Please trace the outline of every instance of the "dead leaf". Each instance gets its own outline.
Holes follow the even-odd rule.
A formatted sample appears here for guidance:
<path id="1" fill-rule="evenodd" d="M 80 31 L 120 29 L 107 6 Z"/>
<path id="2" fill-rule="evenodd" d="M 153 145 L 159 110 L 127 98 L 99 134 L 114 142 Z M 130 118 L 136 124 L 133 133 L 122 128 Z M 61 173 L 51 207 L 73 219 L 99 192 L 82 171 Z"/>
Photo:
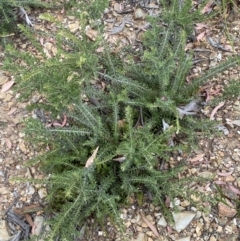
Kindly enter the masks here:
<path id="1" fill-rule="evenodd" d="M 232 185 L 228 185 L 229 189 L 236 194 L 240 195 L 240 190 L 236 188 Z"/>
<path id="2" fill-rule="evenodd" d="M 221 49 L 224 51 L 231 52 L 233 51 L 232 46 L 230 45 L 223 45 Z"/>
<path id="3" fill-rule="evenodd" d="M 63 7 L 60 12 L 61 14 L 65 14 L 65 8 Z"/>
<path id="4" fill-rule="evenodd" d="M 16 214 L 23 215 L 31 213 L 40 212 L 38 211 L 43 211 L 43 207 L 40 204 L 36 203 L 37 204 L 28 205 L 21 208 L 14 208 L 14 211 Z"/>
<path id="5" fill-rule="evenodd" d="M 103 53 L 104 51 L 104 47 L 100 47 L 96 49 L 96 53 Z"/>
<path id="6" fill-rule="evenodd" d="M 10 81 L 9 81 L 2 86 L 2 92 L 6 92 L 7 91 L 12 87 L 15 82 L 12 80 Z"/>
<path id="7" fill-rule="evenodd" d="M 114 161 L 117 161 L 121 163 L 122 162 L 126 160 L 126 157 L 124 156 L 121 157 L 113 158 Z"/>
<path id="8" fill-rule="evenodd" d="M 219 109 L 224 106 L 225 102 L 223 101 L 224 102 L 220 102 L 213 110 L 210 116 L 210 120 L 214 120 L 214 116 Z"/>
<path id="9" fill-rule="evenodd" d="M 194 28 L 195 30 L 199 30 L 209 28 L 206 24 L 202 23 L 196 23 Z"/>
<path id="10" fill-rule="evenodd" d="M 31 26 L 33 26 L 33 24 L 29 18 L 29 17 L 24 8 L 23 7 L 19 7 L 18 9 L 19 11 L 18 15 L 21 19 L 25 20 L 26 24 L 27 24 Z"/>
<path id="11" fill-rule="evenodd" d="M 186 115 L 196 115 L 196 114 L 199 109 L 199 107 L 198 100 L 192 100 L 190 103 L 184 106 L 180 106 L 179 108 L 176 108 L 179 114 L 179 118 L 181 119 Z"/>
<path id="12" fill-rule="evenodd" d="M 173 229 L 169 226 L 167 226 L 167 231 L 169 234 L 173 233 Z"/>
<path id="13" fill-rule="evenodd" d="M 31 227 L 33 228 L 37 225 L 35 224 L 34 223 L 31 216 L 29 214 L 25 214 L 24 216 Z"/>
<path id="14" fill-rule="evenodd" d="M 196 76 L 197 75 L 194 74 L 190 75 L 186 77 L 186 81 L 187 83 L 191 83 L 194 78 L 196 78 Z"/>
<path id="15" fill-rule="evenodd" d="M 5 142 L 7 147 L 10 149 L 12 148 L 12 144 L 10 140 L 11 139 L 5 138 Z"/>
<path id="16" fill-rule="evenodd" d="M 53 123 L 48 123 L 50 124 L 46 124 L 45 127 L 48 128 L 52 127 Z"/>
<path id="17" fill-rule="evenodd" d="M 199 26 L 207 28 L 209 27 L 204 23 L 196 23 L 195 26 L 201 27 Z"/>
<path id="18" fill-rule="evenodd" d="M 206 13 L 210 13 L 212 10 L 212 5 L 213 3 L 212 2 L 208 2 L 206 5 L 201 11 L 202 14 Z"/>
<path id="19" fill-rule="evenodd" d="M 39 40 L 40 43 L 43 47 L 44 45 L 44 38 L 42 36 Z"/>
<path id="20" fill-rule="evenodd" d="M 169 197 L 167 196 L 165 200 L 165 203 L 166 207 L 170 207 L 170 205 L 171 201 Z"/>
<path id="21" fill-rule="evenodd" d="M 61 125 L 63 128 L 65 126 L 67 122 L 67 118 L 65 114 L 64 117 L 63 121 Z"/>
<path id="22" fill-rule="evenodd" d="M 219 181 L 214 181 L 215 184 L 222 185 L 226 185 L 226 182 L 225 181 L 217 180 Z"/>
<path id="23" fill-rule="evenodd" d="M 202 160 L 205 155 L 206 154 L 198 154 L 198 155 L 190 160 L 188 161 L 193 162 L 194 162 Z"/>
<path id="24" fill-rule="evenodd" d="M 234 171 L 226 172 L 219 172 L 218 170 L 217 174 L 220 176 L 225 176 L 223 177 L 230 176 L 233 172 Z"/>
<path id="25" fill-rule="evenodd" d="M 86 26 L 85 30 L 85 34 L 89 37 L 90 40 L 95 41 L 98 35 L 98 32 L 90 27 L 91 26 Z"/>
<path id="26" fill-rule="evenodd" d="M 52 126 L 57 127 L 62 127 L 62 124 L 61 124 L 57 122 L 53 122 L 52 125 Z"/>
<path id="27" fill-rule="evenodd" d="M 119 26 L 115 27 L 111 30 L 110 31 L 111 36 L 112 35 L 117 34 L 123 30 L 125 25 L 125 18 L 123 18 L 122 22 Z"/>
<path id="28" fill-rule="evenodd" d="M 211 46 L 216 47 L 217 48 L 219 44 L 209 36 L 206 37 Z"/>
<path id="29" fill-rule="evenodd" d="M 115 3 L 114 6 L 114 11 L 118 13 L 122 11 L 123 7 L 122 4 L 118 3 Z"/>
<path id="30" fill-rule="evenodd" d="M 15 107 L 11 108 L 11 110 L 6 114 L 9 115 L 10 115 L 14 113 L 17 109 L 18 108 Z"/>
<path id="31" fill-rule="evenodd" d="M 168 130 L 170 127 L 171 126 L 167 123 L 166 123 L 164 119 L 162 119 L 163 131 L 163 132 L 167 132 L 165 131 Z"/>
<path id="32" fill-rule="evenodd" d="M 205 31 L 201 33 L 195 38 L 198 40 L 198 41 L 202 39 L 205 35 Z"/>
<path id="33" fill-rule="evenodd" d="M 141 217 L 143 220 L 148 226 L 152 231 L 156 237 L 159 237 L 160 236 L 157 230 L 153 224 L 151 224 L 151 222 L 142 214 L 141 213 Z"/>
<path id="34" fill-rule="evenodd" d="M 88 166 L 92 165 L 93 162 L 95 158 L 99 148 L 99 145 L 94 151 L 92 155 L 90 156 L 85 165 L 85 167 L 90 167 Z"/>
<path id="35" fill-rule="evenodd" d="M 53 54 L 53 56 L 56 56 L 57 52 L 57 49 L 54 45 L 51 49 L 51 51 Z"/>
<path id="36" fill-rule="evenodd" d="M 226 204 L 221 202 L 218 203 L 218 214 L 221 216 L 226 217 L 230 217 L 230 218 L 234 217 L 237 213 L 237 212 L 234 205 L 228 200 L 226 199 L 223 200 L 227 203 Z"/>
<path id="37" fill-rule="evenodd" d="M 193 49 L 193 45 L 194 46 L 192 42 L 188 43 L 185 45 L 185 51 L 187 51 Z"/>

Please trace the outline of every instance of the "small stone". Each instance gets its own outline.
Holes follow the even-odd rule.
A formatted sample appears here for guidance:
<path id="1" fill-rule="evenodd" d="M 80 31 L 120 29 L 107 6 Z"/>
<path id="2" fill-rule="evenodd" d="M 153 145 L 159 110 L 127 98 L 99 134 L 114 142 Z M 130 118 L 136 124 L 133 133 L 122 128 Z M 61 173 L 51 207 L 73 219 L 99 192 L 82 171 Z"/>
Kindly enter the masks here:
<path id="1" fill-rule="evenodd" d="M 235 178 L 231 175 L 227 176 L 225 178 L 226 183 L 227 182 L 231 182 L 235 181 Z"/>
<path id="2" fill-rule="evenodd" d="M 198 236 L 200 236 L 203 225 L 202 223 L 198 223 L 196 228 L 196 232 Z"/>
<path id="3" fill-rule="evenodd" d="M 240 177 L 239 179 L 238 177 L 237 182 L 238 187 L 240 187 Z"/>
<path id="4" fill-rule="evenodd" d="M 150 204 L 150 210 L 153 211 L 155 210 L 155 208 L 153 204 Z"/>
<path id="5" fill-rule="evenodd" d="M 224 217 L 228 217 L 230 218 L 235 216 L 237 212 L 235 208 L 231 202 L 227 199 L 224 199 L 224 200 L 228 205 L 225 204 L 221 202 L 218 203 L 218 211 L 219 215 Z"/>
<path id="6" fill-rule="evenodd" d="M 232 124 L 236 126 L 240 126 L 240 120 L 235 120 L 231 122 L 233 123 Z"/>
<path id="7" fill-rule="evenodd" d="M 85 33 L 89 38 L 90 39 L 93 41 L 95 41 L 98 35 L 98 32 L 90 27 L 91 26 L 86 26 L 85 31 Z"/>
<path id="8" fill-rule="evenodd" d="M 208 225 L 210 222 L 210 217 L 205 215 L 203 215 L 204 222 L 205 221 Z"/>
<path id="9" fill-rule="evenodd" d="M 229 72 L 230 71 L 226 70 L 222 72 L 226 75 L 230 74 L 229 73 Z"/>
<path id="10" fill-rule="evenodd" d="M 175 230 L 178 232 L 180 232 L 186 228 L 195 216 L 196 214 L 195 212 L 191 212 L 187 211 L 188 212 L 182 212 L 174 213 L 173 211 L 173 217 L 175 224 Z"/>
<path id="11" fill-rule="evenodd" d="M 0 100 L 4 100 L 6 97 L 6 93 L 2 92 L 0 92 Z"/>
<path id="12" fill-rule="evenodd" d="M 2 195 L 4 195 L 9 193 L 9 189 L 6 187 L 2 186 L 0 189 L 1 196 Z"/>
<path id="13" fill-rule="evenodd" d="M 32 195 L 35 193 L 35 188 L 32 186 L 30 184 L 26 191 L 26 194 L 31 196 Z"/>
<path id="14" fill-rule="evenodd" d="M 149 226 L 144 222 L 143 221 L 141 225 L 143 228 L 147 228 Z"/>
<path id="15" fill-rule="evenodd" d="M 240 159 L 239 155 L 237 153 L 233 153 L 232 155 L 232 159 L 236 161 L 239 161 Z"/>
<path id="16" fill-rule="evenodd" d="M 147 231 L 146 234 L 151 237 L 153 236 L 153 232 L 151 231 Z"/>
<path id="17" fill-rule="evenodd" d="M 157 223 L 157 225 L 164 227 L 168 226 L 167 225 L 167 223 L 164 217 L 162 216 Z"/>
<path id="18" fill-rule="evenodd" d="M 68 26 L 69 30 L 73 33 L 76 33 L 79 29 L 79 25 L 80 27 L 79 22 L 73 22 L 75 23 L 68 24 Z"/>
<path id="19" fill-rule="evenodd" d="M 0 85 L 1 85 L 5 84 L 8 80 L 10 78 L 2 74 L 0 74 Z"/>
<path id="20" fill-rule="evenodd" d="M 25 133 L 20 132 L 19 135 L 20 138 L 23 138 L 25 135 Z"/>
<path id="21" fill-rule="evenodd" d="M 25 145 L 24 142 L 20 142 L 19 145 L 20 150 L 25 154 L 27 153 L 27 150 Z"/>
<path id="22" fill-rule="evenodd" d="M 11 94 L 7 94 L 5 100 L 4 101 L 6 102 L 10 102 L 13 97 Z"/>
<path id="23" fill-rule="evenodd" d="M 29 168 L 27 168 L 25 175 L 26 178 L 32 178 L 33 177 Z"/>
<path id="24" fill-rule="evenodd" d="M 181 206 L 184 207 L 186 207 L 190 205 L 190 202 L 187 200 L 183 200 L 185 201 L 181 202 Z"/>
<path id="25" fill-rule="evenodd" d="M 225 228 L 226 233 L 231 234 L 232 234 L 233 231 L 231 226 L 227 225 Z"/>
<path id="26" fill-rule="evenodd" d="M 209 178 L 213 177 L 213 173 L 209 171 L 206 171 L 198 173 L 198 176 L 204 178 Z"/>
<path id="27" fill-rule="evenodd" d="M 233 108 L 233 110 L 237 111 L 235 112 L 240 112 L 240 105 L 234 105 Z"/>
<path id="28" fill-rule="evenodd" d="M 37 216 L 36 215 L 34 219 L 34 223 L 36 226 L 33 230 L 32 232 L 34 233 L 32 234 L 37 236 L 41 234 L 43 230 L 43 225 L 45 220 L 43 216 L 39 215 L 38 215 Z"/>
<path id="29" fill-rule="evenodd" d="M 128 229 L 130 227 L 132 223 L 129 221 L 125 223 L 125 225 Z"/>
<path id="30" fill-rule="evenodd" d="M 46 188 L 42 188 L 38 190 L 38 194 L 41 199 L 44 199 L 47 195 L 47 189 Z"/>
<path id="31" fill-rule="evenodd" d="M 217 239 L 212 235 L 209 240 L 210 241 L 217 241 Z"/>
<path id="32" fill-rule="evenodd" d="M 141 217 L 139 214 L 135 217 L 135 218 L 131 220 L 131 223 L 138 223 L 140 221 Z"/>
<path id="33" fill-rule="evenodd" d="M 221 226 L 218 226 L 217 230 L 215 230 L 219 233 L 222 233 L 223 229 Z"/>
<path id="34" fill-rule="evenodd" d="M 209 59 L 212 60 L 217 58 L 217 52 L 213 52 L 209 55 Z"/>
<path id="35" fill-rule="evenodd" d="M 115 3 L 113 7 L 114 11 L 118 13 L 121 12 L 122 6 L 123 5 L 119 3 Z"/>
<path id="36" fill-rule="evenodd" d="M 138 225 L 136 229 L 138 232 L 142 232 L 143 230 L 143 228 L 139 226 Z"/>
<path id="37" fill-rule="evenodd" d="M 77 17 L 73 16 L 68 16 L 69 21 L 70 20 L 73 20 Z"/>
<path id="38" fill-rule="evenodd" d="M 178 241 L 190 241 L 190 237 L 192 236 L 186 236 L 188 237 L 183 237 L 179 239 L 176 240 Z"/>
<path id="39" fill-rule="evenodd" d="M 224 126 L 222 125 L 218 125 L 217 128 L 219 131 L 223 132 L 224 135 L 228 135 L 229 134 L 229 130 Z M 231 124 L 232 124 L 232 123 L 231 122 Z"/>
<path id="40" fill-rule="evenodd" d="M 151 215 L 147 215 L 146 217 L 150 222 L 154 222 L 154 220 L 152 216 Z"/>
<path id="41" fill-rule="evenodd" d="M 145 234 L 143 233 L 139 233 L 137 239 L 133 238 L 133 239 L 130 240 L 132 241 L 145 241 Z"/>
<path id="42" fill-rule="evenodd" d="M 199 219 L 202 215 L 201 211 L 197 211 L 195 218 L 195 219 Z"/>
<path id="43" fill-rule="evenodd" d="M 146 15 L 146 14 L 142 8 L 137 8 L 134 12 L 133 16 L 135 18 L 133 19 L 140 20 L 143 19 L 141 20 L 145 19 Z"/>
<path id="44" fill-rule="evenodd" d="M 239 106 L 240 104 L 240 100 L 239 102 L 238 100 L 234 102 L 235 107 L 236 106 Z"/>

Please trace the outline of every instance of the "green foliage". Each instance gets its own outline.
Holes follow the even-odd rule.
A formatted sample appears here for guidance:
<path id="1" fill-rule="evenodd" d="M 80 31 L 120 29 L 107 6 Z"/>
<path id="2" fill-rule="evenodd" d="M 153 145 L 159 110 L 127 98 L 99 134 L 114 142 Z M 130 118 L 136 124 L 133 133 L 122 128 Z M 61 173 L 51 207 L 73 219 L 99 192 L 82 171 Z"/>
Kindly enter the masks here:
<path id="1" fill-rule="evenodd" d="M 17 8 L 20 7 L 27 8 L 32 7 L 37 8 L 41 7 L 42 8 L 48 8 L 53 6 L 55 1 L 52 2 L 52 4 L 47 4 L 47 3 L 40 0 L 1 0 L 0 3 L 0 19 L 1 23 L 0 30 L 0 37 L 3 37 L 8 36 L 9 33 L 13 33 L 17 31 L 17 26 L 19 17 Z"/>
<path id="2" fill-rule="evenodd" d="M 92 0 L 90 4 L 86 1 L 84 1 L 68 0 L 65 5 L 68 10 L 69 8 L 69 12 L 72 14 L 76 15 L 76 11 L 72 11 L 72 9 L 78 9 L 82 11 L 80 12 L 85 12 L 89 17 L 91 19 L 96 19 L 100 18 L 103 13 L 104 9 L 108 8 L 109 2 L 108 0 Z"/>
<path id="3" fill-rule="evenodd" d="M 143 48 L 136 53 L 131 49 L 123 49 L 119 55 L 114 55 L 101 37 L 91 43 L 84 34 L 79 39 L 61 26 L 56 38 L 58 50 L 55 57 L 49 58 L 45 55 L 29 30 L 21 26 L 21 30 L 32 39 L 33 44 L 41 52 L 41 57 L 18 51 L 12 46 L 7 46 L 7 58 L 4 64 L 5 69 L 15 71 L 17 87 L 22 99 L 28 100 L 37 92 L 41 94 L 45 101 L 41 103 L 33 104 L 30 108 L 40 108 L 51 113 L 53 117 L 66 115 L 69 125 L 64 127 L 53 127 L 45 128 L 45 123 L 35 120 L 29 120 L 26 124 L 26 132 L 29 138 L 42 146 L 47 145 L 50 151 L 36 159 L 42 166 L 43 170 L 52 176 L 47 182 L 49 190 L 48 200 L 50 209 L 58 214 L 50 221 L 52 228 L 47 240 L 52 240 L 59 236 L 64 240 L 72 240 L 72 236 L 80 226 L 84 223 L 86 218 L 92 215 L 101 223 L 107 215 L 121 225 L 118 209 L 129 197 L 134 195 L 139 201 L 143 191 L 148 191 L 153 197 L 153 201 L 162 207 L 162 211 L 167 215 L 168 209 L 165 204 L 166 195 L 172 200 L 178 196 L 182 197 L 189 196 L 186 180 L 178 180 L 177 175 L 183 168 L 183 164 L 179 165 L 172 169 L 162 171 L 160 167 L 163 160 L 167 162 L 174 153 L 183 152 L 190 148 L 196 140 L 196 132 L 210 135 L 212 122 L 203 120 L 196 116 L 186 116 L 180 120 L 177 107 L 189 103 L 192 99 L 196 99 L 199 86 L 207 81 L 212 76 L 240 62 L 238 56 L 198 78 L 195 82 L 188 84 L 184 81 L 192 66 L 192 56 L 185 53 L 184 48 L 193 24 L 201 17 L 197 11 L 190 14 L 191 1 L 186 1 L 183 6 L 179 6 L 179 1 L 172 1 L 167 4 L 163 1 L 163 12 L 161 17 L 149 19 L 152 28 L 146 32 L 143 38 Z M 95 150 L 97 153 L 90 166 L 86 167 L 86 162 Z M 163 119 L 171 126 L 163 132 Z M 96 50 L 100 47 L 104 47 L 103 53 L 97 55 Z M 55 21 L 50 15 L 42 15 L 44 19 Z M 88 7 L 96 10 L 97 0 Z M 83 19 L 85 13 L 81 13 L 78 19 Z M 179 138 L 187 145 L 180 145 Z M 175 142 L 175 146 L 169 145 L 171 140 Z"/>
<path id="4" fill-rule="evenodd" d="M 229 84 L 224 90 L 223 94 L 223 98 L 235 98 L 240 96 L 240 85 L 239 80 L 231 80 Z"/>

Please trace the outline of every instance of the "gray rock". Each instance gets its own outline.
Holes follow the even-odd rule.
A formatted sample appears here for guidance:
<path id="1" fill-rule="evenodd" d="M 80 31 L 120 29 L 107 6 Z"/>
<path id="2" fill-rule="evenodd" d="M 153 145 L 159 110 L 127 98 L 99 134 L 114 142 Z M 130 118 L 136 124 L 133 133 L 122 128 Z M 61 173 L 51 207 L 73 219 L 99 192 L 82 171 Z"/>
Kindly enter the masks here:
<path id="1" fill-rule="evenodd" d="M 36 226 L 36 228 L 34 230 L 34 235 L 38 236 L 38 235 L 42 233 L 44 221 L 45 221 L 44 217 L 40 215 L 37 215 L 34 219 L 34 223 Z"/>
<path id="2" fill-rule="evenodd" d="M 231 122 L 233 123 L 231 124 L 237 125 L 235 126 L 240 126 L 240 120 L 235 120 Z"/>
<path id="3" fill-rule="evenodd" d="M 164 227 L 168 226 L 167 225 L 167 223 L 164 217 L 161 217 L 157 223 L 157 225 Z"/>
<path id="4" fill-rule="evenodd" d="M 193 212 L 185 211 L 187 212 L 182 212 L 174 213 L 173 211 L 173 218 L 175 223 L 175 227 L 174 227 L 177 232 L 180 232 L 186 228 L 190 223 L 196 215 L 196 214 L 197 213 Z"/>

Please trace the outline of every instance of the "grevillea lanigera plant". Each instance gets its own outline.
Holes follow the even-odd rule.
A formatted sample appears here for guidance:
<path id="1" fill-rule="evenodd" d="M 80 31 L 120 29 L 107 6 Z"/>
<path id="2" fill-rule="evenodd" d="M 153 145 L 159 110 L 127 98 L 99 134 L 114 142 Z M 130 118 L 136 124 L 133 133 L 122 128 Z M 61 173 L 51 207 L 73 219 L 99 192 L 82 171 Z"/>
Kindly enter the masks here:
<path id="1" fill-rule="evenodd" d="M 100 37 L 94 42 L 90 42 L 84 34 L 80 39 L 59 24 L 59 31 L 56 36 L 58 51 L 55 57 L 49 59 L 45 56 L 30 30 L 21 25 L 21 30 L 29 36 L 44 58 L 39 58 L 27 52 L 20 52 L 11 46 L 7 46 L 7 56 L 4 68 L 15 72 L 17 87 L 21 94 L 21 98 L 29 100 L 31 96 L 37 92 L 44 97 L 44 102 L 31 104 L 30 109 L 41 109 L 46 116 L 59 116 L 67 120 L 61 127 L 51 126 L 38 119 L 31 119 L 26 122 L 26 131 L 28 138 L 40 148 L 48 147 L 49 151 L 33 160 L 39 162 L 46 173 L 51 175 L 45 182 L 48 188 L 48 208 L 56 214 L 50 221 L 51 230 L 45 240 L 53 240 L 59 236 L 62 240 L 71 240 L 90 215 L 103 224 L 107 216 L 121 226 L 119 207 L 127 202 L 129 195 L 140 201 L 145 193 L 149 194 L 156 205 L 160 205 L 164 214 L 168 214 L 168 209 L 165 205 L 165 198 L 183 197 L 189 195 L 188 183 L 186 179 L 178 180 L 177 175 L 184 167 L 184 163 L 176 163 L 175 167 L 167 169 L 162 168 L 174 155 L 187 151 L 196 141 L 196 132 L 211 135 L 211 122 L 201 118 L 198 112 L 201 102 L 198 92 L 199 86 L 216 74 L 239 63 L 239 57 L 233 58 L 190 83 L 184 81 L 192 66 L 192 56 L 184 51 L 187 38 L 191 33 L 194 22 L 202 18 L 198 11 L 191 13 L 191 1 L 186 1 L 180 8 L 179 1 L 175 0 L 162 5 L 163 10 L 161 16 L 147 19 L 152 24 L 143 37 L 142 49 L 137 52 L 124 48 L 119 55 L 114 55 L 105 41 Z M 43 15 L 44 19 L 58 23 L 48 15 Z M 83 12 L 81 16 L 87 24 L 88 16 Z M 105 50 L 100 54 L 95 52 L 100 46 Z M 25 63 L 24 67 L 20 63 Z"/>

